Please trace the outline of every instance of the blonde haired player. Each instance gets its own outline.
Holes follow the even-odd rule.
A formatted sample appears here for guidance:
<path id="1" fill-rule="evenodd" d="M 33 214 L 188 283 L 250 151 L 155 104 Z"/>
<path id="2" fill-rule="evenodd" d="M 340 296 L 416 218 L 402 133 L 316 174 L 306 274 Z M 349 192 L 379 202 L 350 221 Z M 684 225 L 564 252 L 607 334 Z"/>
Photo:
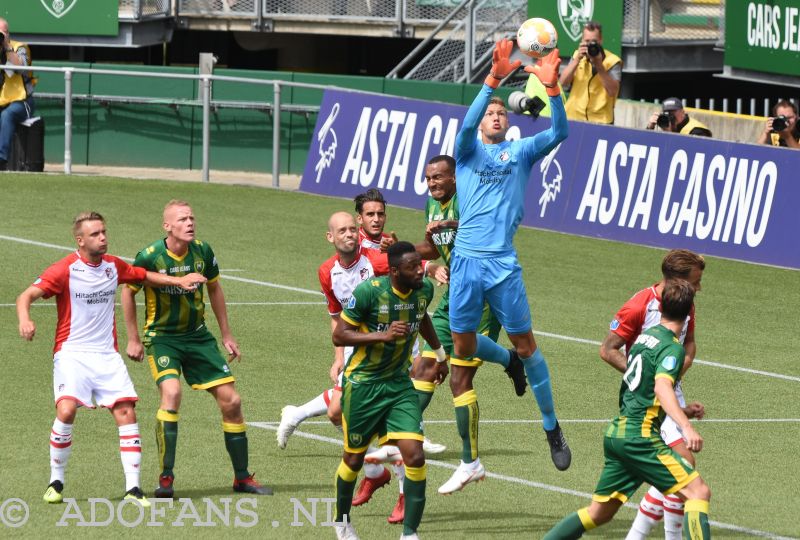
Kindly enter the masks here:
<path id="1" fill-rule="evenodd" d="M 153 285 L 167 285 L 190 291 L 207 280 L 195 272 L 179 278 L 163 275 L 132 266 L 118 258 L 107 254 L 108 243 L 104 218 L 98 212 L 83 212 L 74 218 L 72 231 L 79 249 L 50 266 L 16 299 L 20 336 L 29 342 L 35 337 L 36 326 L 30 315 L 30 306 L 36 299 L 56 297 L 58 319 L 55 337 L 53 379 L 56 413 L 50 436 L 50 483 L 43 497 L 46 503 L 62 503 L 66 467 L 72 448 L 73 424 L 79 407 L 95 408 L 94 403 L 110 410 L 118 426 L 121 458 L 126 484 L 124 499 L 133 499 L 145 506 L 150 506 L 140 488 L 141 441 L 134 405 L 138 398 L 123 361 L 117 350 L 114 310 L 116 287 L 121 284 L 141 281 Z"/>

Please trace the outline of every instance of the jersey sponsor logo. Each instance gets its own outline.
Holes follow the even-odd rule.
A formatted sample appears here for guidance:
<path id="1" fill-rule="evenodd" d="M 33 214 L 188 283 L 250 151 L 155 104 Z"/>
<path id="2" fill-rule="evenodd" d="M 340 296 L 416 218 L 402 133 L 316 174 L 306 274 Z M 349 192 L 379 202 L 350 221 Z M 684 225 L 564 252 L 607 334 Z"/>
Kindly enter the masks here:
<path id="1" fill-rule="evenodd" d="M 356 298 L 353 296 L 354 297 L 350 297 L 349 301 L 347 303 L 347 308 L 350 309 L 354 308 L 356 305 Z"/>
<path id="2" fill-rule="evenodd" d="M 616 319 L 614 319 L 610 324 L 610 330 L 614 331 L 618 329 L 620 325 L 620 322 Z"/>
<path id="3" fill-rule="evenodd" d="M 361 434 L 355 433 L 351 433 L 347 435 L 351 446 L 353 446 L 357 447 L 361 445 L 363 441 L 363 438 Z"/>
<path id="4" fill-rule="evenodd" d="M 663 368 L 670 371 L 674 369 L 677 365 L 677 361 L 676 357 L 672 356 L 668 356 L 663 359 L 661 364 Z"/>
<path id="5" fill-rule="evenodd" d="M 157 363 L 160 367 L 164 368 L 168 366 L 171 359 L 167 356 L 160 356 L 157 361 Z"/>
<path id="6" fill-rule="evenodd" d="M 336 156 L 336 151 L 338 144 L 336 132 L 332 127 L 333 123 L 338 115 L 340 106 L 338 102 L 333 105 L 327 118 L 317 133 L 317 139 L 319 142 L 318 152 L 319 158 L 315 167 L 316 174 L 316 183 L 320 182 L 322 172 L 330 166 Z"/>
<path id="7" fill-rule="evenodd" d="M 195 261 L 195 271 L 198 273 L 202 273 L 205 267 L 204 262 L 205 261 Z"/>
<path id="8" fill-rule="evenodd" d="M 189 265 L 183 265 L 179 266 L 176 266 L 169 268 L 169 274 L 173 274 L 181 272 L 187 272 L 191 270 L 191 266 Z"/>
<path id="9" fill-rule="evenodd" d="M 414 309 L 415 305 L 413 304 L 401 303 L 403 304 L 395 304 L 393 308 L 397 311 L 410 310 Z"/>

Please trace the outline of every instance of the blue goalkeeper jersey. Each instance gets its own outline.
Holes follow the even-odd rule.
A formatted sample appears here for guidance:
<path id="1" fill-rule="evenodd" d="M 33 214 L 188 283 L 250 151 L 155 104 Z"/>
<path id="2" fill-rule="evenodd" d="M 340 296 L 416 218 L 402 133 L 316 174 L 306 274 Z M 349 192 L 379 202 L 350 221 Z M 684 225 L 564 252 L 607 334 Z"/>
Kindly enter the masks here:
<path id="1" fill-rule="evenodd" d="M 480 258 L 486 256 L 496 257 L 513 253 L 513 237 L 524 214 L 524 191 L 534 163 L 552 151 L 568 134 L 567 118 L 561 97 L 550 97 L 552 116 L 552 128 L 516 141 L 504 141 L 498 144 L 485 144 L 477 138 L 479 125 L 488 107 L 493 91 L 491 87 L 484 85 L 468 110 L 456 140 L 456 184 L 459 204 L 460 218 L 454 250 L 461 256 Z"/>

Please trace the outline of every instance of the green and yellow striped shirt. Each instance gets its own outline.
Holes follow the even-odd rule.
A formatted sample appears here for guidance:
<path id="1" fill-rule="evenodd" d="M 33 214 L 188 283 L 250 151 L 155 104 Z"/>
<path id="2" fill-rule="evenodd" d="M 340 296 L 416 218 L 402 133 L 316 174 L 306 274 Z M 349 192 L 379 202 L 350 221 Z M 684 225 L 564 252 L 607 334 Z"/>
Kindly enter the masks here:
<path id="1" fill-rule="evenodd" d="M 457 195 L 455 194 L 447 203 L 441 204 L 432 197 L 429 197 L 426 204 L 425 214 L 427 223 L 434 221 L 449 220 L 459 220 L 459 215 L 457 199 Z M 454 228 L 446 228 L 432 234 L 432 238 L 433 242 L 447 266 L 450 267 L 450 261 L 451 253 L 455 244 L 457 230 Z"/>
<path id="2" fill-rule="evenodd" d="M 193 332 L 204 325 L 204 288 L 201 284 L 194 292 L 187 291 L 175 286 L 152 287 L 144 286 L 146 315 L 144 329 L 144 337 L 151 337 L 165 335 L 175 335 Z M 161 239 L 139 252 L 133 264 L 151 271 L 178 277 L 194 272 L 202 274 L 211 282 L 219 279 L 219 269 L 213 251 L 209 245 L 199 240 L 191 241 L 187 253 L 179 257 L 167 248 L 165 240 Z M 141 284 L 129 285 L 135 292 L 142 288 Z"/>
<path id="3" fill-rule="evenodd" d="M 346 362 L 344 369 L 344 377 L 354 382 L 375 382 L 389 380 L 399 376 L 408 376 L 413 346 L 418 334 L 419 326 L 434 295 L 433 285 L 426 278 L 421 289 L 409 291 L 405 296 L 392 287 L 389 275 L 378 278 L 368 279 L 357 286 L 347 306 L 341 314 L 341 318 L 350 325 L 358 327 L 364 333 L 383 332 L 388 329 L 392 321 L 402 321 L 410 323 L 411 329 L 408 335 L 393 342 L 356 346 Z"/>

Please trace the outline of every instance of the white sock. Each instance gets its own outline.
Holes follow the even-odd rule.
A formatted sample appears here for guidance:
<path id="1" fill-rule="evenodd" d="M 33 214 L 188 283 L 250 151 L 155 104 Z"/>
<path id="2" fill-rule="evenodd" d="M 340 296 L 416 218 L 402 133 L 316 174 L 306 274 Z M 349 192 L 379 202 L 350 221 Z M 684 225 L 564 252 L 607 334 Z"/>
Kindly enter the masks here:
<path id="1" fill-rule="evenodd" d="M 403 489 L 405 474 L 405 467 L 402 463 L 398 465 L 396 464 L 392 465 L 393 468 L 398 481 L 399 491 L 401 495 L 405 493 Z"/>
<path id="2" fill-rule="evenodd" d="M 139 432 L 139 428 L 137 423 L 119 426 L 120 454 L 126 481 L 126 492 L 134 487 L 140 487 L 141 446 L 141 438 Z"/>
<path id="3" fill-rule="evenodd" d="M 329 393 L 332 390 L 326 390 L 321 394 L 297 408 L 301 418 L 296 418 L 297 420 L 302 421 L 308 418 L 325 415 L 327 413 L 328 405 L 330 398 Z"/>
<path id="4" fill-rule="evenodd" d="M 54 421 L 50 436 L 50 462 L 51 472 L 50 483 L 57 480 L 64 483 L 65 475 L 65 469 L 72 450 L 72 433 L 73 425 L 63 423 L 56 418 Z"/>
<path id="5" fill-rule="evenodd" d="M 636 517 L 625 540 L 642 540 L 646 538 L 656 524 L 661 520 L 664 515 L 663 496 L 657 489 L 651 486 L 641 501 Z"/>
<path id="6" fill-rule="evenodd" d="M 664 496 L 664 522 L 665 536 L 666 540 L 680 540 L 682 536 L 682 530 L 684 514 L 684 504 L 679 498 L 673 495 Z"/>
<path id="7" fill-rule="evenodd" d="M 469 470 L 473 470 L 477 469 L 480 464 L 480 459 L 478 456 L 473 462 L 467 463 L 461 461 L 461 465 L 469 469 Z"/>
<path id="8" fill-rule="evenodd" d="M 377 478 L 383 475 L 384 466 L 380 464 L 372 464 L 364 462 L 363 468 L 366 478 Z M 376 451 L 377 449 L 374 445 L 369 445 L 366 453 L 370 453 Z"/>

